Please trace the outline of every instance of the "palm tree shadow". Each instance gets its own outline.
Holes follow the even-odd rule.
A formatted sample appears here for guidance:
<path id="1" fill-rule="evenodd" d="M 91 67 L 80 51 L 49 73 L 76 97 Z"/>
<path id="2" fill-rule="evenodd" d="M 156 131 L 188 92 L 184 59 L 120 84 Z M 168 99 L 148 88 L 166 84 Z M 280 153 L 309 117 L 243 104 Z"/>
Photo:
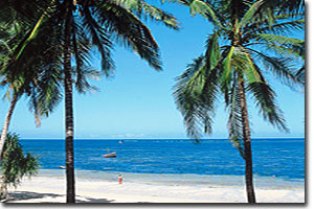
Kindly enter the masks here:
<path id="1" fill-rule="evenodd" d="M 85 204 L 83 203 L 101 204 L 112 203 L 113 201 L 114 200 L 109 200 L 104 198 L 100 199 L 94 198 L 84 198 L 84 200 L 80 200 L 79 197 L 76 201 L 76 203 L 81 203 Z"/>
<path id="2" fill-rule="evenodd" d="M 42 198 L 46 197 L 50 197 L 54 198 L 62 196 L 62 195 L 55 194 L 53 193 L 40 193 L 24 191 L 16 191 L 14 192 L 10 192 L 9 196 L 11 197 L 6 202 L 6 203 L 10 203 L 10 201 L 19 200 L 39 199 Z"/>
<path id="3" fill-rule="evenodd" d="M 51 198 L 55 198 L 65 196 L 63 195 L 51 193 L 42 193 L 23 191 L 14 191 L 16 192 L 12 192 L 8 195 L 10 196 L 8 200 L 2 203 L 9 203 L 14 204 L 14 202 L 11 203 L 11 201 L 18 200 L 20 201 L 34 199 L 38 199 L 50 197 Z M 97 198 L 93 198 L 77 196 L 76 204 L 77 203 L 90 203 L 101 204 L 110 203 L 114 201 L 115 200 L 110 200 L 103 198 L 101 199 Z M 49 202 L 41 202 L 41 204 L 49 204 Z"/>

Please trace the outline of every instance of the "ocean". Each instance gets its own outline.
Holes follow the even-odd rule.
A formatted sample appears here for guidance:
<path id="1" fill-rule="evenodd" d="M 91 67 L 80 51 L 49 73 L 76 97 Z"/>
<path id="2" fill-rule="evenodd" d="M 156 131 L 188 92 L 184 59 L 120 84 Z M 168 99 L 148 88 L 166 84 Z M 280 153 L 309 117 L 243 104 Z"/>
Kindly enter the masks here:
<path id="1" fill-rule="evenodd" d="M 190 140 L 137 140 L 131 139 L 122 141 L 118 140 L 75 140 L 75 168 L 81 171 L 85 170 L 98 172 L 102 171 L 109 172 L 114 172 L 148 174 L 163 174 L 167 175 L 176 174 L 222 176 L 243 176 L 245 167 L 244 162 L 239 153 L 231 144 L 228 140 L 217 139 L 203 140 L 199 143 L 194 143 Z M 285 181 L 290 181 L 303 182 L 304 178 L 305 158 L 304 139 L 254 139 L 252 143 L 253 152 L 254 174 L 255 176 L 271 178 L 279 178 Z M 64 140 L 29 140 L 23 139 L 21 143 L 25 151 L 33 154 L 40 160 L 40 169 L 58 169 L 65 164 Z M 103 155 L 109 152 L 117 152 L 117 158 L 104 158 Z"/>

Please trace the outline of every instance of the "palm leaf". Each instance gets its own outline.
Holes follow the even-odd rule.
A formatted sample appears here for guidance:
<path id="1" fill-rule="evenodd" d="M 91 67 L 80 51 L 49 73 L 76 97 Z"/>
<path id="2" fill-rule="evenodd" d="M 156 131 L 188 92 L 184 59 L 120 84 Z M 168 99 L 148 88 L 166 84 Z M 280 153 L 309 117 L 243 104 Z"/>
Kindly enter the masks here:
<path id="1" fill-rule="evenodd" d="M 261 12 L 264 11 L 267 4 L 266 3 L 264 0 L 259 0 L 255 2 L 254 2 L 247 11 L 241 19 L 240 23 L 238 25 L 238 29 L 245 26 L 249 23 L 256 21 L 256 17 L 258 13 L 259 16 Z"/>
<path id="2" fill-rule="evenodd" d="M 257 83 L 262 82 L 262 78 L 261 73 L 258 68 L 255 67 L 257 66 L 254 62 L 251 57 L 249 53 L 244 49 L 242 50 L 245 50 L 243 53 L 245 57 L 244 63 L 245 64 L 241 65 L 245 67 L 242 70 L 242 71 L 246 77 L 249 83 Z"/>
<path id="3" fill-rule="evenodd" d="M 234 73 L 232 84 L 232 87 L 229 94 L 227 95 L 231 98 L 227 100 L 229 100 L 231 104 L 227 104 L 228 110 L 229 108 L 228 128 L 229 134 L 229 139 L 235 148 L 239 151 L 240 155 L 244 158 L 244 149 L 242 141 L 243 136 L 242 133 L 243 127 L 242 123 L 240 99 L 238 85 L 238 81 L 236 73 Z"/>
<path id="4" fill-rule="evenodd" d="M 304 41 L 300 39 L 287 37 L 285 36 L 276 35 L 272 34 L 265 34 L 259 33 L 261 34 L 256 34 L 256 40 L 260 40 L 269 42 L 274 43 L 282 44 L 297 45 L 302 44 Z"/>
<path id="5" fill-rule="evenodd" d="M 224 86 L 228 86 L 228 82 L 229 83 L 231 79 L 232 71 L 233 63 L 232 65 L 233 58 L 236 48 L 237 47 L 231 46 L 228 52 L 227 51 L 227 55 L 223 62 L 223 73 L 221 78 L 220 79 Z"/>
<path id="6" fill-rule="evenodd" d="M 175 98 L 177 106 L 183 116 L 188 136 L 194 139 L 198 140 L 201 138 L 202 132 L 209 134 L 211 133 L 212 129 L 211 127 L 214 107 L 214 101 L 216 100 L 218 80 L 217 78 L 218 68 L 211 69 L 206 66 L 206 62 L 203 55 L 198 58 L 194 60 L 194 61 L 186 70 L 182 75 L 177 78 L 177 82 L 175 86 L 173 94 Z"/>
<path id="7" fill-rule="evenodd" d="M 112 45 L 108 31 L 105 31 L 94 18 L 91 13 L 89 8 L 85 7 L 84 9 L 83 24 L 87 33 L 87 36 L 92 40 L 92 44 L 96 46 L 101 56 L 101 63 L 103 72 L 108 76 L 112 73 L 112 71 L 114 68 L 114 64 L 112 59 L 111 58 L 111 52 L 110 52 Z"/>
<path id="8" fill-rule="evenodd" d="M 258 83 L 252 83 L 248 85 L 248 91 L 253 94 L 254 98 L 255 98 L 257 107 L 260 109 L 260 112 L 266 121 L 270 122 L 273 125 L 281 130 L 289 132 L 288 131 L 288 129 L 285 124 L 285 119 L 284 119 L 282 111 L 277 107 L 275 100 L 275 93 L 266 83 L 260 82 Z"/>
<path id="9" fill-rule="evenodd" d="M 175 29 L 179 29 L 178 23 L 175 17 L 168 13 L 167 13 L 160 9 L 154 6 L 149 4 L 142 0 L 116 0 L 112 1 L 124 8 L 136 13 L 140 18 L 144 18 L 144 19 L 148 18 L 155 21 L 160 22 L 164 24 L 168 27 Z"/>
<path id="10" fill-rule="evenodd" d="M 205 64 L 208 66 L 210 66 L 210 68 L 215 68 L 218 64 L 220 60 L 221 56 L 220 52 L 219 41 L 218 43 L 219 32 L 215 32 L 214 34 L 210 35 L 207 41 L 206 46 L 206 50 L 205 54 L 207 63 Z"/>
<path id="11" fill-rule="evenodd" d="M 269 56 L 256 50 L 251 49 L 247 49 L 249 50 L 257 55 L 257 59 L 261 60 L 265 70 L 268 70 L 272 72 L 274 76 L 278 78 L 280 80 L 285 84 L 291 86 L 289 87 L 294 87 L 295 84 L 299 83 L 299 81 L 295 75 L 293 68 L 289 65 L 289 58 L 281 58 Z"/>
<path id="12" fill-rule="evenodd" d="M 264 26 L 264 24 L 261 25 L 259 24 L 247 26 L 244 30 L 243 40 L 245 41 L 249 40 L 254 37 L 255 34 L 264 33 L 269 34 L 280 34 L 284 35 L 286 34 L 288 35 L 298 30 L 303 30 L 304 28 L 304 19 L 296 19 L 298 20 L 293 20 L 285 22 L 277 23 L 273 25 L 269 26 L 269 25 Z"/>
<path id="13" fill-rule="evenodd" d="M 134 15 L 126 9 L 118 5 L 111 3 L 106 2 L 106 4 L 97 4 L 97 11 L 99 15 L 99 22 L 105 25 L 109 32 L 115 35 L 116 40 L 124 45 L 124 46 L 129 47 L 135 52 L 139 54 L 139 56 L 148 62 L 150 66 L 157 70 L 162 70 L 161 64 L 158 45 L 147 27 Z"/>

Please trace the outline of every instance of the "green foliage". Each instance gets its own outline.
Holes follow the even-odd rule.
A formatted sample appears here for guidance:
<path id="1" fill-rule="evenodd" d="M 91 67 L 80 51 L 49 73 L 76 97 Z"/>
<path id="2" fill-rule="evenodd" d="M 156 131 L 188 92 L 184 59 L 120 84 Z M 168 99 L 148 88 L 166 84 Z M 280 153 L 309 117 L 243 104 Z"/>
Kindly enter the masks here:
<path id="1" fill-rule="evenodd" d="M 1 31 L 0 38 L 0 69 L 1 85 L 9 88 L 6 95 L 16 93 L 29 96 L 29 102 L 30 110 L 35 113 L 36 122 L 42 116 L 47 116 L 61 100 L 62 96 L 61 91 L 63 84 L 63 42 L 66 5 L 58 1 L 52 0 L 34 1 L 30 4 L 37 10 L 31 14 L 31 6 L 11 0 L 1 1 L 0 13 L 10 13 L 10 19 L 1 15 L 0 22 Z M 147 27 L 140 19 L 149 19 L 160 22 L 173 29 L 178 29 L 178 24 L 175 18 L 171 15 L 154 6 L 149 4 L 142 0 L 133 0 L 129 1 L 120 0 L 98 1 L 93 3 L 85 1 L 79 1 L 73 7 L 73 15 L 71 27 L 71 52 L 73 56 L 73 81 L 78 92 L 82 93 L 97 89 L 89 83 L 89 79 L 98 79 L 102 73 L 92 67 L 91 59 L 92 49 L 97 49 L 101 57 L 101 70 L 107 76 L 112 75 L 114 68 L 114 63 L 111 57 L 111 50 L 116 42 L 131 49 L 148 62 L 150 66 L 158 70 L 162 69 L 158 45 Z"/>
<path id="2" fill-rule="evenodd" d="M 171 2 L 178 2 L 190 7 L 192 15 L 199 13 L 212 23 L 216 32 L 207 42 L 205 53 L 195 60 L 177 80 L 174 91 L 174 95 L 177 106 L 183 116 L 188 135 L 192 138 L 198 140 L 205 134 L 210 134 L 215 110 L 214 104 L 220 94 L 224 96 L 226 108 L 229 112 L 228 126 L 229 138 L 243 157 L 243 120 L 240 107 L 240 93 L 239 81 L 244 81 L 244 93 L 252 96 L 260 113 L 266 121 L 283 131 L 288 131 L 283 114 L 275 101 L 276 95 L 264 75 L 270 72 L 273 76 L 289 86 L 295 88 L 303 87 L 304 81 L 304 65 L 298 69 L 290 63 L 297 63 L 304 58 L 304 41 L 290 36 L 293 32 L 303 30 L 304 26 L 303 1 L 295 1 L 295 8 L 288 1 L 282 0 L 277 1 L 263 0 L 242 1 L 238 0 L 215 0 L 211 1 L 203 0 L 179 0 Z"/>
<path id="3" fill-rule="evenodd" d="M 238 86 L 238 78 L 236 73 L 234 73 L 235 75 L 231 77 L 233 78 L 232 83 L 232 87 L 230 91 L 230 94 L 226 95 L 229 97 L 228 100 L 228 107 L 229 112 L 228 123 L 227 122 L 229 133 L 229 139 L 235 148 L 239 150 L 241 156 L 244 157 L 243 141 L 241 139 L 243 138 L 242 131 L 243 130 L 242 117 L 240 105 L 240 98 Z"/>
<path id="4" fill-rule="evenodd" d="M 36 174 L 39 167 L 38 160 L 29 153 L 25 154 L 19 141 L 19 137 L 15 134 L 8 134 L 4 147 L 4 151 L 1 157 L 1 172 L 4 178 L 4 183 L 8 185 L 18 186 L 20 184 L 23 177 L 26 176 L 30 177 Z"/>
<path id="5" fill-rule="evenodd" d="M 112 74 L 114 68 L 114 64 L 111 58 L 111 51 L 114 41 L 119 43 L 131 49 L 148 62 L 151 66 L 157 70 L 161 70 L 161 64 L 158 46 L 152 35 L 147 27 L 140 19 L 149 19 L 160 22 L 173 29 L 178 29 L 178 24 L 176 20 L 173 16 L 154 6 L 149 4 L 142 0 L 114 0 L 110 1 L 78 1 L 73 7 L 71 29 L 72 27 L 72 35 L 71 46 L 75 59 L 77 69 L 89 67 L 88 59 L 80 59 L 79 53 L 81 52 L 78 47 L 80 44 L 84 44 L 87 48 L 96 47 L 102 58 L 102 70 L 107 76 Z M 42 12 L 37 15 L 37 19 L 32 22 L 23 39 L 15 50 L 14 55 L 14 59 L 20 59 L 22 55 L 28 56 L 27 51 L 34 51 L 38 52 L 37 46 L 33 46 L 32 42 L 40 42 L 41 33 L 45 35 L 54 30 L 54 36 L 60 43 L 50 43 L 45 40 L 50 46 L 54 46 L 62 44 L 63 32 L 65 19 L 66 5 L 60 1 L 48 0 L 38 4 Z M 87 54 L 91 51 L 85 49 L 84 56 Z M 3 6 L 11 5 L 7 3 Z M 45 51 L 50 48 L 49 46 Z"/>
<path id="6" fill-rule="evenodd" d="M 170 14 L 154 6 L 147 3 L 143 0 L 115 0 L 116 3 L 129 10 L 133 12 L 139 17 L 145 19 L 150 19 L 157 22 L 160 22 L 171 28 L 175 29 L 179 29 L 177 20 Z"/>
<path id="7" fill-rule="evenodd" d="M 174 90 L 174 96 L 176 100 L 176 103 L 184 118 L 185 124 L 187 128 L 187 132 L 189 136 L 198 140 L 203 129 L 204 133 L 210 134 L 212 130 L 211 126 L 214 109 L 214 104 L 218 91 L 218 87 L 219 77 L 218 77 L 220 61 L 220 54 L 217 36 L 217 33 L 210 35 L 207 43 L 206 56 L 200 56 L 199 58 L 195 59 L 193 63 L 189 65 L 185 72 L 177 78 L 177 83 Z"/>

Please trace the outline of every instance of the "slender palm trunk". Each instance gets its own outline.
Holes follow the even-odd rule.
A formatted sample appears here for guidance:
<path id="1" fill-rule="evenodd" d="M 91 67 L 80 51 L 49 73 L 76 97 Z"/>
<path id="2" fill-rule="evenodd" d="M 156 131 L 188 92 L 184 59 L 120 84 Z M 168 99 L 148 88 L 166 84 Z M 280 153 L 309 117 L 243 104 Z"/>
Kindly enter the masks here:
<path id="1" fill-rule="evenodd" d="M 1 176 L 0 181 L 0 201 L 3 202 L 7 200 L 8 198 L 8 192 L 7 186 L 6 182 L 5 184 L 6 180 L 4 176 Z"/>
<path id="2" fill-rule="evenodd" d="M 246 180 L 246 186 L 248 202 L 251 203 L 256 203 L 254 188 L 253 183 L 253 175 L 252 158 L 251 141 L 250 130 L 248 117 L 248 113 L 246 99 L 244 84 L 243 78 L 240 78 L 238 83 L 239 87 L 240 102 L 241 108 L 241 113 L 243 129 L 244 150 L 245 160 L 246 166 L 245 170 L 246 174 L 245 176 Z"/>
<path id="3" fill-rule="evenodd" d="M 7 114 L 5 120 L 1 135 L 0 148 L 0 161 L 1 159 L 3 150 L 10 124 L 13 113 L 18 100 L 18 94 L 15 92 L 14 91 L 12 99 L 10 103 L 9 109 Z M 7 187 L 6 181 L 4 176 L 1 176 L 0 185 L 0 200 L 6 200 L 8 196 Z"/>
<path id="4" fill-rule="evenodd" d="M 0 146 L 0 160 L 2 155 L 3 149 L 7 135 L 9 128 L 9 127 L 13 113 L 15 107 L 18 100 L 18 94 L 15 92 L 14 91 L 12 99 L 10 103 L 9 109 L 7 114 L 5 120 L 1 135 Z"/>
<path id="5" fill-rule="evenodd" d="M 65 31 L 64 54 L 64 77 L 65 99 L 65 115 L 66 145 L 65 150 L 66 148 L 66 170 L 67 192 L 67 196 L 66 203 L 75 203 L 75 187 L 74 164 L 74 160 L 73 137 L 74 133 L 73 116 L 73 97 L 72 84 L 71 61 L 71 53 L 70 46 L 71 42 L 70 38 L 72 19 L 72 0 L 68 0 L 67 5 L 67 13 L 65 25 Z"/>

